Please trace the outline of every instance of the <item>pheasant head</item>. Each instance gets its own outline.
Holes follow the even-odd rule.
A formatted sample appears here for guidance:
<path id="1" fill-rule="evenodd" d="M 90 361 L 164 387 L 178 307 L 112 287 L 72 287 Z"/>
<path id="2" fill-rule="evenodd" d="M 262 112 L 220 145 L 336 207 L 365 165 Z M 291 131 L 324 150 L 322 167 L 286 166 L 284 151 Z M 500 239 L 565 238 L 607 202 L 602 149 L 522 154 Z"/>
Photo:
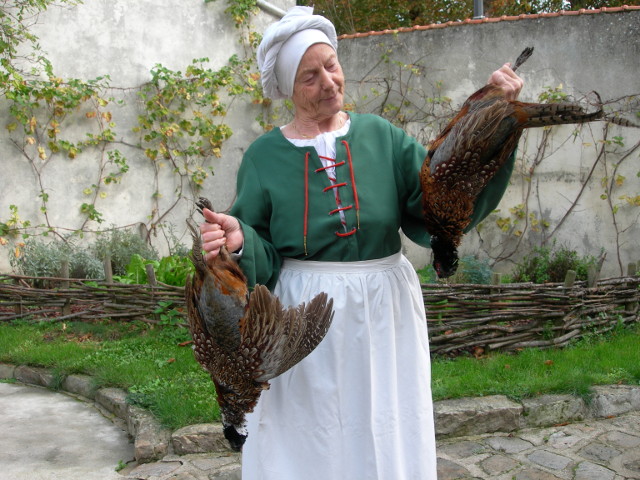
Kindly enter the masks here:
<path id="1" fill-rule="evenodd" d="M 451 276 L 456 272 L 458 265 L 458 255 L 456 246 L 448 238 L 435 235 L 431 235 L 431 247 L 434 255 L 433 266 L 437 274 L 438 278 L 446 278 Z"/>

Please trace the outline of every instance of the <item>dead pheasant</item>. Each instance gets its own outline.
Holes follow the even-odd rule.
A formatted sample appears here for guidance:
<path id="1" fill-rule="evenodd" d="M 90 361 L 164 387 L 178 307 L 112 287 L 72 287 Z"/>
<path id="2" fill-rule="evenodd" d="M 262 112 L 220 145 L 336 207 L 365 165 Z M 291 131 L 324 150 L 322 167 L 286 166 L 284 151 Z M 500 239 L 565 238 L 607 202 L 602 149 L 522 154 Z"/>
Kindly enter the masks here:
<path id="1" fill-rule="evenodd" d="M 431 236 L 431 246 L 434 256 L 433 265 L 439 278 L 449 277 L 456 272 L 458 261 L 457 251 L 465 230 L 470 224 L 475 201 L 478 195 L 512 154 L 525 128 L 539 127 L 562 124 L 583 123 L 601 119 L 604 113 L 600 105 L 596 111 L 587 114 L 580 105 L 569 103 L 537 104 L 508 100 L 500 87 L 488 83 L 467 99 L 458 113 L 430 145 L 420 175 L 423 198 L 423 211 L 426 227 Z M 532 53 L 534 48 L 526 48 L 513 65 L 514 72 Z"/>
<path id="2" fill-rule="evenodd" d="M 262 391 L 269 388 L 269 380 L 283 373 L 295 365 L 315 349 L 327 332 L 333 316 L 332 300 L 322 293 L 313 298 L 308 305 L 302 304 L 298 307 L 284 308 L 278 298 L 271 294 L 265 286 L 257 285 L 250 294 L 243 271 L 224 247 L 209 265 L 204 261 L 200 233 L 195 223 L 190 218 L 187 222 L 193 238 L 192 260 L 196 271 L 186 282 L 185 292 L 189 325 L 194 342 L 194 354 L 196 359 L 209 373 L 214 383 L 221 412 L 225 436 L 234 450 L 241 450 L 247 436 L 245 415 L 253 410 Z M 207 199 L 201 198 L 197 203 L 200 210 L 212 207 Z"/>

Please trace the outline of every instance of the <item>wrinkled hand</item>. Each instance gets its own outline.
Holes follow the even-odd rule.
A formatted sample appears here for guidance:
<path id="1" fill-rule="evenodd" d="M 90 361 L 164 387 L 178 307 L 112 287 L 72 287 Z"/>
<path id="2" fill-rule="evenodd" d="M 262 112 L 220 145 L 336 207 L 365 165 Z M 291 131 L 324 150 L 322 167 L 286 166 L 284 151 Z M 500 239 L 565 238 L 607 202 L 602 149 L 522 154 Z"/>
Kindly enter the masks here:
<path id="1" fill-rule="evenodd" d="M 499 69 L 491 74 L 488 83 L 495 85 L 503 89 L 505 93 L 507 100 L 516 100 L 524 84 L 523 80 L 511 69 L 510 63 L 506 63 Z"/>
<path id="2" fill-rule="evenodd" d="M 242 247 L 244 240 L 244 236 L 240 224 L 236 218 L 225 214 L 217 213 L 205 208 L 202 212 L 207 223 L 202 223 L 200 227 L 203 243 L 203 248 L 206 252 L 205 257 L 205 261 L 209 262 L 219 254 L 221 246 L 226 245 L 229 252 L 234 252 Z"/>

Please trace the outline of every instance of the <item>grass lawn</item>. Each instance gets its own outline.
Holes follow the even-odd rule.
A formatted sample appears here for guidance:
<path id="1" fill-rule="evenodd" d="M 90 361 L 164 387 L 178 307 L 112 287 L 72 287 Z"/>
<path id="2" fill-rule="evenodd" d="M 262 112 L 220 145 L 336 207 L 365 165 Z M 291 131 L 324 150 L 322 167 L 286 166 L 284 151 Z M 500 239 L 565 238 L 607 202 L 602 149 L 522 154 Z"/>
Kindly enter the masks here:
<path id="1" fill-rule="evenodd" d="M 190 424 L 211 422 L 220 420 L 213 385 L 209 377 L 194 359 L 187 330 L 177 326 L 153 327 L 141 322 L 119 323 L 105 321 L 96 323 L 35 323 L 18 322 L 0 324 L 0 362 L 20 365 L 25 364 L 50 368 L 62 379 L 64 375 L 79 373 L 91 375 L 98 387 L 111 386 L 123 388 L 129 392 L 129 401 L 152 411 L 165 426 L 174 429 Z M 503 394 L 515 400 L 546 393 L 565 393 L 587 395 L 591 386 L 599 384 L 640 384 L 640 324 L 629 328 L 618 329 L 606 336 L 591 336 L 563 349 L 539 350 L 533 349 L 514 354 L 494 354 L 481 358 L 433 359 L 432 378 L 434 400 L 472 396 Z"/>

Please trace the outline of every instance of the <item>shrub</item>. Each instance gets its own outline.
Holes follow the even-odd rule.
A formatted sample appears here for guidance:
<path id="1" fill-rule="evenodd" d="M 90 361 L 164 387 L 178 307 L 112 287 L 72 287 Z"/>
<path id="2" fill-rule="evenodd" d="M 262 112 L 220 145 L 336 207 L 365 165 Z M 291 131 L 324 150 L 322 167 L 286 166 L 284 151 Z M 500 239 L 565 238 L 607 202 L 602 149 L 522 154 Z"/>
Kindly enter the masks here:
<path id="1" fill-rule="evenodd" d="M 572 250 L 565 246 L 556 247 L 555 241 L 551 247 L 535 247 L 531 253 L 523 258 L 521 262 L 515 268 L 513 275 L 513 282 L 554 283 L 558 283 L 564 281 L 567 271 L 572 270 L 576 271 L 576 280 L 587 280 L 589 266 L 596 265 L 598 261 L 594 256 L 588 255 L 580 257 L 575 250 Z"/>
<path id="2" fill-rule="evenodd" d="M 450 283 L 488 284 L 491 280 L 491 268 L 489 264 L 489 259 L 480 259 L 473 256 L 465 256 L 460 258 L 458 268 L 455 274 L 447 280 Z M 438 280 L 435 271 L 430 264 L 417 271 L 420 279 L 421 283 L 434 283 Z"/>
<path id="3" fill-rule="evenodd" d="M 97 238 L 93 248 L 95 254 L 102 262 L 110 254 L 112 270 L 114 275 L 126 275 L 127 271 L 127 267 L 134 255 L 138 255 L 143 258 L 151 260 L 155 260 L 159 257 L 156 250 L 142 239 L 139 234 L 131 229 L 112 229 L 102 234 Z"/>
<path id="4" fill-rule="evenodd" d="M 12 253 L 10 260 L 11 265 L 14 270 L 26 276 L 43 277 L 61 277 L 62 261 L 66 259 L 69 263 L 69 277 L 74 278 L 87 278 L 100 279 L 104 277 L 103 267 L 100 261 L 93 256 L 90 250 L 80 247 L 71 239 L 50 241 L 46 242 L 39 238 L 31 237 L 25 240 L 24 245 L 17 256 Z"/>

